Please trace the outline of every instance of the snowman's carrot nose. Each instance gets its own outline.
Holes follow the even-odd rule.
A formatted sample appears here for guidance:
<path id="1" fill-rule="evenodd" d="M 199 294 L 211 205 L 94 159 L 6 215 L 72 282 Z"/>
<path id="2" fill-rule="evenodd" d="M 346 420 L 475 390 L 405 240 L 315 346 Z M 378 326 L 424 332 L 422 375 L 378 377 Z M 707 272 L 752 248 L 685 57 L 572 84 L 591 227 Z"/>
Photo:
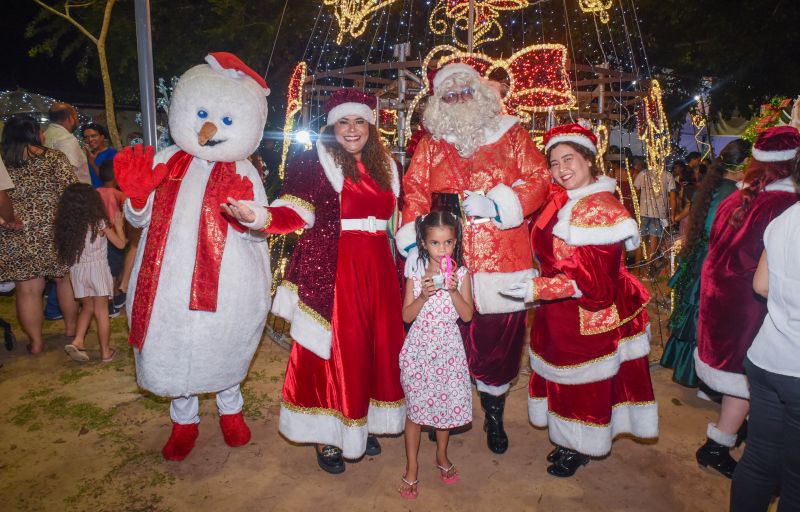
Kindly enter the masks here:
<path id="1" fill-rule="evenodd" d="M 217 127 L 213 123 L 209 122 L 205 122 L 201 128 L 200 132 L 198 134 L 198 143 L 203 146 L 214 136 L 217 131 Z"/>

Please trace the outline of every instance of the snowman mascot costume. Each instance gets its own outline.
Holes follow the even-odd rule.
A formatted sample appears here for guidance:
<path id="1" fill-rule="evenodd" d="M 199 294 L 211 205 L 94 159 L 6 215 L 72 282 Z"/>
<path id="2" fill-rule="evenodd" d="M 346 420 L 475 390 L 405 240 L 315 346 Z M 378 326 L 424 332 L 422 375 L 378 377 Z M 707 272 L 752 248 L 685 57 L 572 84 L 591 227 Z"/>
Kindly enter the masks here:
<path id="1" fill-rule="evenodd" d="M 170 413 L 173 423 L 171 435 L 161 452 L 167 460 L 183 460 L 191 451 L 198 436 L 198 394 L 215 393 L 224 441 L 231 446 L 246 445 L 251 435 L 242 415 L 243 399 L 240 387 L 261 337 L 270 303 L 270 266 L 265 234 L 247 229 L 222 212 L 220 205 L 230 199 L 268 202 L 255 167 L 246 159 L 259 146 L 267 116 L 267 86 L 263 78 L 230 53 L 211 53 L 204 64 L 193 67 L 181 77 L 174 90 L 169 111 L 169 128 L 175 144 L 154 155 L 152 147 L 127 148 L 115 158 L 115 170 L 120 187 L 128 195 L 124 212 L 131 225 L 144 228 L 132 272 L 128 304 L 129 342 L 134 348 L 138 385 L 156 395 L 172 397 Z"/>

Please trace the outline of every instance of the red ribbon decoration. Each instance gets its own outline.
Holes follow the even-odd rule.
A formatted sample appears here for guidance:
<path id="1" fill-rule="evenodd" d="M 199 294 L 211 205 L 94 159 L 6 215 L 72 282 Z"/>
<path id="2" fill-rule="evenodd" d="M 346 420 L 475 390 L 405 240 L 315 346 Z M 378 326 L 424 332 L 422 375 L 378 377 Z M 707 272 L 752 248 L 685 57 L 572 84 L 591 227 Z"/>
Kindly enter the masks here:
<path id="1" fill-rule="evenodd" d="M 540 229 L 544 229 L 548 224 L 552 218 L 566 203 L 569 199 L 567 192 L 563 187 L 551 183 L 548 202 L 543 209 L 536 221 L 535 228 Z"/>
<path id="2" fill-rule="evenodd" d="M 196 259 L 192 280 L 190 306 L 191 310 L 216 311 L 219 275 L 229 223 L 237 229 L 241 227 L 225 218 L 222 214 L 219 204 L 228 193 L 241 199 L 253 199 L 252 185 L 248 178 L 236 175 L 234 162 L 216 162 L 207 183 L 203 199 L 198 237 Z M 183 178 L 194 157 L 179 150 L 168 162 L 169 173 L 167 179 L 156 189 L 146 243 L 140 265 L 131 317 L 128 343 L 142 351 L 148 329 L 162 266 L 164 253 L 177 198 Z M 249 184 L 249 196 L 245 191 L 245 184 Z"/>

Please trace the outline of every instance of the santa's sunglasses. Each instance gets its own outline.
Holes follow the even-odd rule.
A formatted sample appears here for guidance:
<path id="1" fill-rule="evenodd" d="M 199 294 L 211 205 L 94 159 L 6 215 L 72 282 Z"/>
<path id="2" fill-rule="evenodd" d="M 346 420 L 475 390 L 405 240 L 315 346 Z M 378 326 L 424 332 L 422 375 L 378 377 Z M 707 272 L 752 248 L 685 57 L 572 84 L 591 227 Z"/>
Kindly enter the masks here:
<path id="1" fill-rule="evenodd" d="M 442 101 L 447 104 L 455 103 L 461 101 L 472 100 L 475 90 L 470 87 L 466 87 L 460 91 L 452 91 L 448 92 L 441 96 Z"/>

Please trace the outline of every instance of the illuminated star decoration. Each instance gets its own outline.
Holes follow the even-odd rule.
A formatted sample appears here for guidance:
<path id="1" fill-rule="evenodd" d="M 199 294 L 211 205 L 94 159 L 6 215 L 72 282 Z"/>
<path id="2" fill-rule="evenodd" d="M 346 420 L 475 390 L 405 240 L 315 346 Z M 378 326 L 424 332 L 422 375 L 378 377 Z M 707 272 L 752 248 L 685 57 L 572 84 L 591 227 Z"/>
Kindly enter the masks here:
<path id="1" fill-rule="evenodd" d="M 294 124 L 294 117 L 302 109 L 303 93 L 303 86 L 306 78 L 307 66 L 305 62 L 301 62 L 296 65 L 290 78 L 287 94 L 287 104 L 283 134 L 283 141 L 281 163 L 278 171 L 280 179 L 284 180 L 286 160 L 291 141 Z"/>
<path id="2" fill-rule="evenodd" d="M 395 2 L 395 0 L 323 0 L 324 5 L 334 6 L 334 12 L 339 28 L 339 32 L 336 39 L 336 44 L 342 44 L 345 35 L 349 35 L 354 38 L 361 36 L 365 31 L 372 16 L 376 11 Z"/>
<path id="3" fill-rule="evenodd" d="M 524 9 L 530 5 L 529 0 L 475 0 L 475 7 L 473 41 L 473 49 L 481 44 L 499 40 L 503 35 L 502 27 L 498 20 L 501 12 Z M 429 26 L 432 32 L 437 35 L 443 35 L 450 30 L 455 44 L 465 50 L 468 46 L 466 40 L 469 29 L 469 0 L 439 0 L 436 6 L 432 11 L 429 20 Z M 452 20 L 452 26 L 447 22 Z"/>
<path id="4" fill-rule="evenodd" d="M 597 14 L 602 24 L 608 23 L 609 19 L 608 10 L 612 7 L 613 0 L 578 0 L 578 4 L 581 10 L 586 13 Z"/>
<path id="5" fill-rule="evenodd" d="M 457 62 L 469 64 L 484 77 L 505 73 L 508 78 L 508 90 L 503 99 L 504 106 L 509 114 L 516 115 L 524 122 L 529 122 L 531 113 L 553 110 L 567 110 L 573 108 L 577 102 L 571 88 L 566 67 L 567 48 L 559 44 L 539 44 L 529 46 L 515 53 L 506 59 L 494 59 L 485 54 L 464 52 L 452 46 L 446 45 L 434 47 L 423 60 L 422 70 L 428 69 L 431 61 L 436 54 L 444 54 L 438 61 L 438 68 L 450 63 Z M 431 90 L 430 78 L 425 75 L 423 88 L 410 105 L 409 112 L 413 112 L 415 107 Z M 406 128 L 406 140 L 410 135 L 411 127 L 409 122 Z"/>
<path id="6" fill-rule="evenodd" d="M 637 116 L 637 132 L 644 145 L 648 169 L 656 173 L 656 179 L 652 180 L 652 189 L 657 194 L 661 192 L 662 176 L 666 169 L 666 160 L 670 153 L 670 137 L 668 121 L 663 109 L 661 88 L 658 80 L 652 80 L 649 94 L 642 98 L 642 104 Z"/>

